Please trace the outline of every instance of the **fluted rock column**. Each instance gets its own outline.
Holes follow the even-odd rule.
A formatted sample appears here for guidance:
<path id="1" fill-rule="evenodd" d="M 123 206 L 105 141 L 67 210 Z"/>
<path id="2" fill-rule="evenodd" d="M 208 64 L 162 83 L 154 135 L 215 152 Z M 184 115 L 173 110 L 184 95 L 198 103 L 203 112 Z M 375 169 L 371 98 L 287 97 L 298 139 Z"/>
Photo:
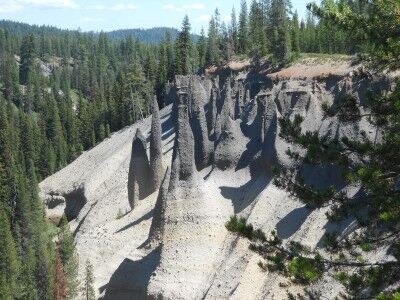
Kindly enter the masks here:
<path id="1" fill-rule="evenodd" d="M 194 139 L 195 153 L 195 162 L 198 170 L 202 169 L 208 165 L 210 161 L 211 148 L 211 144 L 208 137 L 208 132 L 205 113 L 204 110 L 204 106 L 203 102 L 200 97 L 196 94 L 196 91 L 192 91 L 192 99 L 191 106 L 192 108 L 190 116 L 190 123 L 193 134 Z"/>
<path id="2" fill-rule="evenodd" d="M 149 234 L 149 240 L 151 244 L 161 241 L 162 239 L 163 230 L 165 222 L 165 210 L 169 183 L 170 179 L 170 172 L 167 166 L 158 195 L 154 209 L 154 212 L 150 229 Z"/>
<path id="3" fill-rule="evenodd" d="M 150 170 L 149 163 L 146 150 L 146 140 L 139 129 L 137 129 L 135 136 L 132 142 L 132 150 L 130 163 L 128 175 L 128 200 L 131 208 L 133 209 L 137 205 L 139 200 L 144 199 L 149 193 L 149 178 Z"/>
<path id="4" fill-rule="evenodd" d="M 194 143 L 193 134 L 189 123 L 188 108 L 188 94 L 182 91 L 179 95 L 178 115 L 176 127 L 176 132 L 173 153 L 171 172 L 171 180 L 169 190 L 174 188 L 179 180 L 189 180 L 193 175 L 195 171 L 194 150 Z"/>
<path id="5" fill-rule="evenodd" d="M 162 138 L 162 131 L 157 100 L 155 96 L 153 103 L 152 112 L 151 134 L 150 137 L 150 161 L 151 181 L 153 190 L 157 190 L 159 187 L 163 178 L 165 169 L 163 165 L 163 161 L 162 142 L 161 144 Z"/>

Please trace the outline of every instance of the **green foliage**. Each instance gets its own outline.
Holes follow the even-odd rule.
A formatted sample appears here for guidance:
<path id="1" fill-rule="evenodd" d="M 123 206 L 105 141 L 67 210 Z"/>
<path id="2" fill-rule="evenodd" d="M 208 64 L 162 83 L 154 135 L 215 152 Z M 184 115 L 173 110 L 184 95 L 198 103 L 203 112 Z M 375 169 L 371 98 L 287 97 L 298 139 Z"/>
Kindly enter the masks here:
<path id="1" fill-rule="evenodd" d="M 242 236 L 255 241 L 259 240 L 260 241 L 264 241 L 266 238 L 264 233 L 260 230 L 259 229 L 255 230 L 251 224 L 246 224 L 246 219 L 242 218 L 238 219 L 236 215 L 230 217 L 230 219 L 225 225 L 228 230 L 232 232 L 237 233 Z"/>
<path id="2" fill-rule="evenodd" d="M 85 299 L 88 300 L 92 300 L 96 299 L 96 296 L 94 287 L 94 283 L 93 266 L 90 262 L 89 260 L 86 261 L 85 272 L 84 291 Z"/>
<path id="3" fill-rule="evenodd" d="M 338 139 L 329 139 L 320 137 L 317 132 L 302 133 L 300 126 L 302 119 L 299 115 L 291 120 L 284 118 L 280 119 L 281 136 L 289 142 L 302 147 L 306 154 L 301 156 L 298 152 L 288 151 L 289 156 L 299 165 L 334 165 L 342 168 L 343 180 L 360 186 L 361 195 L 350 196 L 332 186 L 323 191 L 305 183 L 298 170 L 281 167 L 276 168 L 277 177 L 275 183 L 295 195 L 310 207 L 331 206 L 328 216 L 332 222 L 350 215 L 357 218 L 359 226 L 363 228 L 362 234 L 355 241 L 350 238 L 340 245 L 333 236 L 326 236 L 326 243 L 329 250 L 338 251 L 345 246 L 351 249 L 357 245 L 365 252 L 371 251 L 375 244 L 389 246 L 395 252 L 398 233 L 395 228 L 398 228 L 400 219 L 400 206 L 397 179 L 400 175 L 398 170 L 400 145 L 398 135 L 400 128 L 400 88 L 398 83 L 392 93 L 379 90 L 368 91 L 370 113 L 361 116 L 359 102 L 352 95 L 346 95 L 330 106 L 325 103 L 322 107 L 327 118 L 336 118 L 342 123 L 356 124 L 363 119 L 382 129 L 383 139 L 376 141 L 368 140 L 365 133 L 360 132 L 361 139 L 353 141 L 345 137 Z M 320 6 L 311 3 L 310 8 L 320 19 L 320 24 L 333 25 L 345 30 L 352 31 L 356 41 L 359 37 L 367 47 L 363 48 L 372 66 L 382 69 L 398 68 L 400 50 L 398 29 L 400 25 L 399 11 L 400 6 L 398 1 L 377 1 L 355 1 L 359 5 L 354 5 L 349 1 L 323 1 Z M 399 280 L 399 267 L 398 260 L 378 266 L 368 266 L 368 261 L 359 254 L 354 253 L 358 262 L 349 265 L 357 266 L 354 273 L 339 273 L 337 277 L 346 288 L 347 294 L 357 297 L 362 291 L 366 295 L 374 296 L 394 282 Z M 342 253 L 339 257 L 339 263 L 344 263 L 346 259 Z M 361 211 L 366 211 L 367 217 L 360 217 Z"/>
<path id="4" fill-rule="evenodd" d="M 310 259 L 302 257 L 296 257 L 289 263 L 288 270 L 291 275 L 299 282 L 305 284 L 309 284 L 322 276 L 324 267 L 321 261 L 321 257 L 318 256 L 314 259 Z"/>
<path id="5" fill-rule="evenodd" d="M 63 264 L 64 268 L 64 272 L 66 277 L 68 289 L 68 298 L 72 298 L 76 296 L 78 292 L 79 283 L 78 278 L 78 268 L 79 270 L 78 261 L 78 256 L 76 251 L 74 239 L 69 227 L 68 222 L 65 216 L 64 216 L 61 221 L 59 228 L 59 232 L 58 237 L 59 241 L 60 251 L 61 260 Z"/>
<path id="6" fill-rule="evenodd" d="M 400 3 L 396 0 L 375 0 L 371 1 L 356 1 L 356 4 L 351 1 L 325 1 L 323 6 L 318 6 L 315 4 L 309 4 L 309 9 L 320 18 L 326 22 L 330 22 L 343 29 L 354 32 L 359 39 L 361 39 L 362 43 L 367 44 L 366 50 L 368 55 L 372 60 L 374 66 L 380 68 L 384 68 L 388 67 L 394 69 L 399 68 L 400 46 L 400 36 L 398 30 L 400 22 Z"/>
<path id="7" fill-rule="evenodd" d="M 389 292 L 383 293 L 383 292 L 379 294 L 376 299 L 379 300 L 400 300 L 400 292 L 388 293 Z"/>
<path id="8" fill-rule="evenodd" d="M 2 208 L 0 208 L 0 276 L 0 298 L 3 299 L 17 298 L 19 296 L 18 285 L 18 280 L 20 275 L 21 269 L 21 263 L 18 256 L 16 246 L 12 234 L 9 221 L 6 214 Z"/>
<path id="9" fill-rule="evenodd" d="M 384 300 L 387 295 L 379 292 L 382 286 L 388 283 L 393 283 L 393 273 L 398 272 L 398 268 L 394 268 L 393 266 L 386 266 L 384 267 L 370 267 L 365 269 L 361 269 L 354 273 L 350 274 L 344 272 L 340 272 L 336 274 L 336 278 L 345 286 L 348 293 L 350 295 L 356 296 L 360 294 L 361 291 L 367 288 L 371 290 L 373 294 L 378 294 L 377 300 L 382 296 Z M 393 299 L 392 297 L 387 299 Z"/>

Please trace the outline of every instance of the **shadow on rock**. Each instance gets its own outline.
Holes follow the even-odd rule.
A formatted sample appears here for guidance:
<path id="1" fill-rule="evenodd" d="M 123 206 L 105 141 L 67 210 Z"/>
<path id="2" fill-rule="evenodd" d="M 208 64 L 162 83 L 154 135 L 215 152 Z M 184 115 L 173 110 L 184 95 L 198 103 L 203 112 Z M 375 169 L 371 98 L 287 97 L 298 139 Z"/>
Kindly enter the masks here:
<path id="1" fill-rule="evenodd" d="M 142 222 L 151 218 L 152 218 L 153 214 L 153 209 L 152 209 L 144 215 L 139 218 L 136 220 L 127 225 L 115 232 L 115 233 L 119 233 L 128 229 Z"/>
<path id="2" fill-rule="evenodd" d="M 104 300 L 121 299 L 119 300 L 146 299 L 147 297 L 147 287 L 152 274 L 160 262 L 161 247 L 158 247 L 141 260 L 135 261 L 125 258 L 111 277 L 109 282 L 99 289 L 100 293 L 105 292 L 104 296 L 100 298 Z"/>
<path id="3" fill-rule="evenodd" d="M 286 239 L 291 237 L 301 226 L 305 221 L 312 211 L 305 206 L 294 209 L 278 222 L 276 226 L 277 234 L 280 239 Z"/>
<path id="4" fill-rule="evenodd" d="M 235 214 L 239 213 L 252 204 L 255 200 L 271 181 L 272 177 L 268 176 L 259 176 L 261 177 L 254 178 L 245 184 L 239 187 L 234 187 L 222 186 L 220 187 L 221 195 L 225 198 L 231 200 L 234 207 L 234 212 Z"/>

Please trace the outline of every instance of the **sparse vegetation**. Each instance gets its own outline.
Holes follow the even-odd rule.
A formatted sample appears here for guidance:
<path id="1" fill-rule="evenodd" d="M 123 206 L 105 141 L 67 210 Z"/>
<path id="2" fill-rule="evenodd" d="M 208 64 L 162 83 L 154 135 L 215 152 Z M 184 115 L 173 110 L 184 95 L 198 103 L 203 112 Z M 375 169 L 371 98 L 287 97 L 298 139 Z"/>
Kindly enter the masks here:
<path id="1" fill-rule="evenodd" d="M 324 267 L 320 256 L 316 256 L 314 259 L 310 259 L 301 257 L 296 257 L 289 263 L 288 268 L 290 275 L 294 277 L 296 281 L 305 284 L 309 284 L 314 281 L 321 277 L 323 273 Z"/>
<path id="2" fill-rule="evenodd" d="M 122 209 L 119 209 L 117 214 L 116 219 L 118 220 L 122 218 L 123 218 L 126 213 L 127 212 L 124 213 Z"/>

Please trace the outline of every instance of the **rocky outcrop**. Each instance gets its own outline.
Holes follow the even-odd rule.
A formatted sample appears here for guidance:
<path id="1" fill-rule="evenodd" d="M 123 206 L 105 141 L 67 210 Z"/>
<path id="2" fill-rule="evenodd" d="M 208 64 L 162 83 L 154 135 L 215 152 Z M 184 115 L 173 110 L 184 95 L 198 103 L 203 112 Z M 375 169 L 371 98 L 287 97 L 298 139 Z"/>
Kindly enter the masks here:
<path id="1" fill-rule="evenodd" d="M 207 118 L 208 122 L 209 132 L 210 134 L 214 133 L 215 123 L 216 123 L 217 111 L 217 94 L 218 96 L 217 90 L 213 88 L 211 92 L 210 100 L 209 104 L 208 119 Z"/>
<path id="2" fill-rule="evenodd" d="M 250 102 L 250 90 L 248 89 L 246 89 L 244 103 L 246 104 Z"/>
<path id="3" fill-rule="evenodd" d="M 182 91 L 179 95 L 178 115 L 176 127 L 176 133 L 173 152 L 173 158 L 171 172 L 171 179 L 172 185 L 178 180 L 189 180 L 193 175 L 195 171 L 195 167 L 194 144 L 193 134 L 189 123 L 188 108 L 188 94 Z"/>
<path id="4" fill-rule="evenodd" d="M 264 93 L 257 96 L 257 107 L 259 120 L 260 124 L 259 131 L 259 139 L 262 145 L 261 157 L 261 161 L 263 169 L 269 172 L 272 168 L 278 161 L 277 157 L 276 142 L 278 128 L 277 127 L 277 108 L 272 93 Z"/>
<path id="5" fill-rule="evenodd" d="M 151 125 L 150 146 L 150 171 L 151 183 L 153 190 L 157 190 L 161 183 L 162 179 L 164 175 L 163 156 L 162 147 L 162 131 L 157 100 L 158 99 L 154 98 L 152 110 L 152 121 Z"/>
<path id="6" fill-rule="evenodd" d="M 223 106 L 224 113 L 228 115 L 232 120 L 235 119 L 234 111 L 234 107 L 232 97 L 231 78 L 228 78 L 225 84 L 225 98 Z"/>
<path id="7" fill-rule="evenodd" d="M 150 179 L 149 181 L 150 169 L 149 162 L 146 149 L 146 140 L 139 129 L 137 129 L 135 136 L 132 142 L 132 149 L 128 175 L 128 201 L 132 210 L 137 205 L 139 200 L 143 199 L 149 194 L 150 190 Z"/>
<path id="8" fill-rule="evenodd" d="M 239 119 L 241 118 L 244 107 L 244 102 L 245 92 L 243 84 L 243 79 L 241 78 L 234 80 L 233 98 L 234 97 L 233 103 L 234 105 L 234 119 Z"/>
<path id="9" fill-rule="evenodd" d="M 210 161 L 211 150 L 212 146 L 208 136 L 207 122 L 204 110 L 204 95 L 199 91 L 201 90 L 199 87 L 192 90 L 190 123 L 192 130 L 194 138 L 195 152 L 195 161 L 197 169 L 200 170 L 209 165 Z M 193 86 L 196 86 L 196 82 L 193 80 Z"/>
<path id="10" fill-rule="evenodd" d="M 243 150 L 239 145 L 243 142 L 241 138 L 242 137 L 239 126 L 229 115 L 224 122 L 224 126 L 222 130 L 216 145 L 214 156 L 214 166 L 222 170 L 233 168 L 236 166 Z"/>
<path id="11" fill-rule="evenodd" d="M 165 172 L 155 205 L 153 215 L 153 217 L 149 233 L 149 240 L 150 246 L 161 241 L 163 232 L 163 228 L 165 223 L 165 210 L 169 183 L 170 179 L 170 171 L 168 167 Z"/>

